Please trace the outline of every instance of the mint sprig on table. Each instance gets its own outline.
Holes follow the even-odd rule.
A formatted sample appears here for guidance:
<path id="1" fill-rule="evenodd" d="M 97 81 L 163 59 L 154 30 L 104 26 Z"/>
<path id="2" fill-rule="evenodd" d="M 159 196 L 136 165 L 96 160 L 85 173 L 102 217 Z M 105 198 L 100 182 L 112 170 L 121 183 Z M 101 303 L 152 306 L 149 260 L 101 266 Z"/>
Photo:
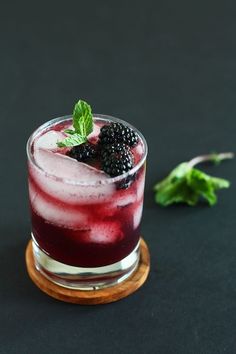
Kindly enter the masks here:
<path id="1" fill-rule="evenodd" d="M 68 136 L 63 140 L 59 142 L 57 142 L 58 147 L 72 147 L 86 142 L 87 141 L 87 137 L 93 130 L 93 122 L 92 111 L 90 105 L 84 101 L 80 100 L 75 104 L 75 105 L 73 113 L 73 128 L 75 129 L 66 129 L 65 132 Z"/>
<path id="2" fill-rule="evenodd" d="M 222 153 L 220 154 L 212 154 L 199 156 L 194 158 L 188 162 L 184 162 L 180 164 L 164 179 L 154 186 L 155 196 L 155 202 L 163 206 L 167 206 L 176 203 L 185 203 L 191 206 L 195 206 L 202 198 L 206 200 L 210 206 L 216 205 L 217 199 L 216 190 L 224 188 L 229 188 L 230 184 L 228 180 L 211 176 L 194 167 L 196 165 L 203 162 L 210 161 L 217 164 L 226 159 L 230 159 L 234 157 L 234 153 Z"/>

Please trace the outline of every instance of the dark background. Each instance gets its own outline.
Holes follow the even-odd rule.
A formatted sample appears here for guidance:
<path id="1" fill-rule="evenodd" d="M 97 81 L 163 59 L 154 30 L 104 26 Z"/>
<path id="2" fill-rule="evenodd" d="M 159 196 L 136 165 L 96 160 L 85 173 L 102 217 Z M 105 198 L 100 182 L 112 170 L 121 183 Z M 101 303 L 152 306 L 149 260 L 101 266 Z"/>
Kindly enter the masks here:
<path id="1" fill-rule="evenodd" d="M 0 110 L 1 204 L 0 245 L 0 354 L 77 353 L 89 354 L 124 353 L 216 354 L 236 352 L 236 287 L 235 182 L 229 190 L 220 192 L 217 206 L 210 208 L 204 205 L 193 208 L 181 206 L 164 209 L 154 204 L 152 188 L 154 183 L 159 180 L 178 163 L 202 153 L 235 150 L 236 82 L 236 4 L 232 1 L 116 1 L 83 1 L 1 2 L 0 17 Z M 27 276 L 24 260 L 24 251 L 30 236 L 30 222 L 28 213 L 25 146 L 27 138 L 35 128 L 49 119 L 70 113 L 74 104 L 81 97 L 92 104 L 94 112 L 114 115 L 128 121 L 138 127 L 146 137 L 149 147 L 145 205 L 142 231 L 151 251 L 151 273 L 143 288 L 128 298 L 113 304 L 93 307 L 71 305 L 54 300 L 39 291 Z M 235 161 L 223 163 L 220 167 L 204 167 L 205 171 L 235 181 L 236 174 Z"/>

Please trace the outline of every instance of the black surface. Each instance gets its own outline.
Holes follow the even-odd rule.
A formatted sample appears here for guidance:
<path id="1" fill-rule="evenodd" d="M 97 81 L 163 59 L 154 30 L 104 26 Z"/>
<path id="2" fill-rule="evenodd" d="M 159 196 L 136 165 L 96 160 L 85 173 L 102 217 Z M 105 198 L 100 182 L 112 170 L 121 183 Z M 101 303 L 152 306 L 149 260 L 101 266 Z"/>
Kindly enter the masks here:
<path id="1" fill-rule="evenodd" d="M 208 354 L 235 353 L 236 297 L 235 179 L 236 175 L 235 162 L 226 162 L 219 167 L 206 167 L 209 173 L 228 178 L 233 182 L 231 190 L 220 192 L 218 205 L 212 209 L 202 205 L 196 208 L 182 207 L 163 209 L 153 203 L 152 185 L 179 162 L 204 152 L 235 150 L 236 82 L 236 6 L 234 1 L 148 1 L 106 1 L 36 2 L 2 2 L 0 14 L 0 39 L 1 47 L 0 64 L 1 170 L 0 279 L 0 350 L 0 354 L 63 353 L 168 353 L 181 354 L 185 353 Z M 144 133 L 149 145 L 145 208 L 143 222 L 143 234 L 150 248 L 152 265 L 149 279 L 141 290 L 124 300 L 110 305 L 91 307 L 82 307 L 58 302 L 41 293 L 27 277 L 24 261 L 24 251 L 30 232 L 27 197 L 25 144 L 28 136 L 38 125 L 51 118 L 70 113 L 74 102 L 81 97 L 92 103 L 95 112 L 114 115 L 132 123 Z"/>

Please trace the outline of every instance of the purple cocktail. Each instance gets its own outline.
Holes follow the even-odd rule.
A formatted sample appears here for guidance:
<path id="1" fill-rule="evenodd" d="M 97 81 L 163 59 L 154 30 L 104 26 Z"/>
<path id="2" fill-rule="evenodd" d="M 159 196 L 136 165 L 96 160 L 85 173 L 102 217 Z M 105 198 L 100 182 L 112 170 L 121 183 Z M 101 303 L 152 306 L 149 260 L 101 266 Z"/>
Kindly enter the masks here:
<path id="1" fill-rule="evenodd" d="M 145 176 L 145 163 L 147 151 L 146 143 L 142 135 L 135 129 L 128 124 L 112 117 L 99 115 L 93 115 L 93 131 L 88 137 L 86 144 L 94 148 L 92 157 L 79 162 L 77 156 L 73 154 L 71 147 L 58 147 L 58 141 L 62 141 L 66 136 L 65 130 L 71 129 L 72 117 L 64 117 L 52 120 L 37 129 L 30 138 L 28 142 L 29 187 L 32 227 L 33 248 L 36 266 L 44 275 L 60 285 L 73 288 L 90 289 L 100 288 L 116 284 L 129 276 L 136 268 L 139 258 L 140 225 L 142 213 Z M 104 126 L 108 127 L 115 122 L 121 123 L 135 132 L 137 140 L 132 147 L 125 146 L 126 152 L 122 152 L 125 144 L 119 144 L 112 150 L 106 143 L 101 144 L 101 132 Z M 121 160 L 132 165 L 127 172 L 117 176 L 110 176 L 115 173 L 111 158 L 112 154 L 118 161 L 115 168 L 119 168 Z"/>

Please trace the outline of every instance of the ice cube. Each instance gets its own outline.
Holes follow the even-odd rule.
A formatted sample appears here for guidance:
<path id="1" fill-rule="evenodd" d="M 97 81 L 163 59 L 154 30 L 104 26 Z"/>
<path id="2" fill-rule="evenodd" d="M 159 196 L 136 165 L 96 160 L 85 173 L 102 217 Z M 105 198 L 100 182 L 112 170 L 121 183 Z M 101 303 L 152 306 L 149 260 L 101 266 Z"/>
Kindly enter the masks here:
<path id="1" fill-rule="evenodd" d="M 116 242 L 120 240 L 124 237 L 124 234 L 121 228 L 121 224 L 119 222 L 111 221 L 104 222 L 106 221 L 98 223 L 93 223 L 91 226 L 91 230 L 89 233 L 88 242 L 101 243 L 105 244 L 106 243 L 112 243 Z"/>
<path id="2" fill-rule="evenodd" d="M 35 197 L 36 197 L 38 193 L 37 193 L 32 184 L 30 181 L 30 179 L 28 183 L 29 194 L 29 198 L 32 205 L 33 205 Z"/>
<path id="3" fill-rule="evenodd" d="M 137 182 L 137 199 L 138 201 L 142 200 L 144 192 L 145 182 L 145 172 L 143 172 L 140 176 Z"/>
<path id="4" fill-rule="evenodd" d="M 101 126 L 95 123 L 94 122 L 93 129 L 92 134 L 91 132 L 88 136 L 88 140 L 93 143 L 96 143 L 98 140 L 100 132 Z"/>
<path id="5" fill-rule="evenodd" d="M 38 137 L 35 141 L 34 145 L 35 149 L 47 149 L 52 150 L 57 148 L 57 142 L 62 140 L 66 137 L 64 133 L 57 131 L 51 130 Z"/>
<path id="6" fill-rule="evenodd" d="M 140 203 L 136 208 L 133 215 L 133 226 L 135 230 L 140 224 L 142 216 L 143 204 L 144 203 Z"/>
<path id="7" fill-rule="evenodd" d="M 39 185 L 41 189 L 59 199 L 73 204 L 88 203 L 98 203 L 103 202 L 112 195 L 115 190 L 114 184 L 108 183 L 102 184 L 103 181 L 107 180 L 108 176 L 104 172 L 64 155 L 46 150 L 39 149 L 35 151 L 34 155 L 36 163 L 48 174 L 55 176 L 55 178 L 46 175 L 41 172 L 31 169 L 31 172 L 36 181 Z M 58 178 L 61 178 L 84 183 L 79 185 L 58 180 Z"/>
<path id="8" fill-rule="evenodd" d="M 116 204 L 113 203 L 114 198 L 117 198 L 115 197 L 111 198 L 110 199 L 107 203 L 105 202 L 97 206 L 96 207 L 96 215 L 100 218 L 104 218 L 104 214 L 107 217 L 113 217 L 117 212 L 117 208 Z"/>
<path id="9" fill-rule="evenodd" d="M 135 146 L 132 150 L 134 156 L 135 164 L 137 164 L 142 159 L 144 152 L 144 148 L 143 143 L 139 142 L 139 144 Z"/>
<path id="10" fill-rule="evenodd" d="M 120 196 L 115 198 L 115 203 L 117 207 L 123 207 L 127 205 L 132 204 L 135 202 L 137 197 L 133 192 L 129 193 L 128 190 L 125 190 Z"/>
<path id="11" fill-rule="evenodd" d="M 142 156 L 144 152 L 144 148 L 142 144 L 140 142 L 137 146 L 136 144 L 136 148 L 135 146 L 133 151 L 137 153 L 138 156 L 139 154 L 140 158 Z"/>
<path id="12" fill-rule="evenodd" d="M 102 171 L 99 170 L 84 163 L 78 161 L 68 156 L 41 149 L 37 151 L 36 150 L 34 156 L 35 160 L 40 167 L 49 174 L 55 175 L 60 178 L 69 179 L 76 181 L 92 182 L 97 182 L 102 181 L 107 179 L 107 175 Z"/>
<path id="13" fill-rule="evenodd" d="M 88 223 L 88 216 L 80 211 L 71 208 L 67 208 L 65 205 L 56 203 L 54 200 L 47 199 L 42 196 L 39 192 L 38 194 L 30 182 L 29 187 L 30 201 L 35 212 L 49 222 L 50 222 L 59 226 L 76 229 L 80 229 L 89 228 Z"/>

